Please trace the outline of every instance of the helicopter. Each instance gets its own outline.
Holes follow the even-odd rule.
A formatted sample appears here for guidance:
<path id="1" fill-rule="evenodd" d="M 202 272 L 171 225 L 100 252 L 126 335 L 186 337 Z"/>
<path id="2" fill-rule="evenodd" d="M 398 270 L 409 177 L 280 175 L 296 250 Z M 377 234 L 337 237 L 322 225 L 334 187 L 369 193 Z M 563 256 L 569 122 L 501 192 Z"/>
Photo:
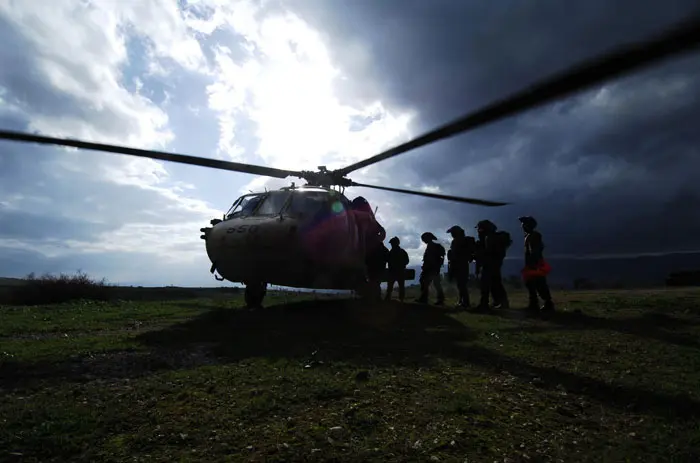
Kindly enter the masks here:
<path id="1" fill-rule="evenodd" d="M 250 307 L 260 307 L 269 284 L 300 288 L 363 291 L 367 284 L 365 258 L 367 251 L 385 240 L 386 230 L 378 221 L 368 201 L 362 195 L 350 200 L 344 195 L 345 188 L 367 188 L 489 207 L 503 206 L 509 203 L 359 183 L 346 176 L 352 172 L 409 151 L 525 111 L 639 69 L 678 53 L 690 51 L 700 45 L 700 17 L 695 16 L 647 40 L 622 46 L 610 52 L 575 66 L 418 137 L 381 153 L 343 168 L 332 170 L 320 165 L 317 171 L 295 171 L 193 156 L 119 146 L 12 131 L 0 130 L 0 139 L 61 146 L 134 156 L 283 179 L 294 177 L 306 180 L 306 185 L 285 187 L 275 190 L 246 194 L 236 199 L 222 218 L 211 219 L 210 226 L 199 229 L 211 264 L 210 271 L 219 282 L 225 280 L 246 285 L 245 302 Z M 404 279 L 413 280 L 416 272 L 409 268 Z"/>
<path id="2" fill-rule="evenodd" d="M 321 175 L 307 174 L 307 184 L 298 187 L 294 184 L 276 190 L 246 194 L 237 199 L 222 219 L 211 219 L 211 226 L 200 229 L 211 264 L 210 272 L 221 275 L 216 279 L 244 283 L 246 304 L 260 306 L 267 284 L 290 287 L 314 289 L 352 290 L 362 293 L 366 284 L 366 257 L 369 251 L 385 240 L 386 233 L 365 197 L 359 196 L 350 201 L 343 193 L 343 188 L 334 189 L 325 166 L 318 169 Z M 506 203 L 450 196 L 451 200 L 494 206 Z M 404 278 L 409 281 L 415 279 L 415 270 L 407 268 Z M 386 281 L 386 273 L 380 281 Z"/>

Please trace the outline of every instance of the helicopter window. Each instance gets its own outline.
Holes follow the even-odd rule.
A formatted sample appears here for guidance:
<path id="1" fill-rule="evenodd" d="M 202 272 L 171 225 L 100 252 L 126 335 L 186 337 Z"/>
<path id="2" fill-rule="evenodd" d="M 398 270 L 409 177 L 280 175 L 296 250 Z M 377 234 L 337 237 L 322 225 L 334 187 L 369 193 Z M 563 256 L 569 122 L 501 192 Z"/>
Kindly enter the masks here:
<path id="1" fill-rule="evenodd" d="M 227 215 L 226 219 L 246 217 L 252 215 L 261 200 L 264 196 L 264 194 L 255 194 L 251 195 L 247 195 L 240 198 L 234 203 L 234 205 Z"/>
<path id="2" fill-rule="evenodd" d="M 329 212 L 329 209 L 333 211 L 333 207 L 329 203 L 330 198 L 327 192 L 323 191 L 313 191 L 311 192 L 296 192 L 291 202 L 288 212 L 291 215 L 299 217 L 312 217 Z"/>
<path id="3" fill-rule="evenodd" d="M 285 205 L 290 194 L 290 191 L 272 191 L 264 197 L 263 201 L 259 208 L 256 210 L 254 215 L 258 216 L 263 215 L 275 215 L 280 214 Z"/>

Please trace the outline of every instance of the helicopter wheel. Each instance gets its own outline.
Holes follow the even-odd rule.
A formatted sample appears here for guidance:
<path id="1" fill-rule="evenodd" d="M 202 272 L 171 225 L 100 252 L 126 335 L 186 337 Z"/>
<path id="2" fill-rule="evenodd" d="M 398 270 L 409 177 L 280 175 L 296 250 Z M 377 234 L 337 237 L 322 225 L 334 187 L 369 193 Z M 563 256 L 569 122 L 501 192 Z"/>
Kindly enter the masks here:
<path id="1" fill-rule="evenodd" d="M 267 287 L 267 283 L 258 283 L 250 283 L 246 284 L 244 295 L 245 304 L 249 308 L 262 308 L 262 303 L 264 298 L 266 294 Z"/>

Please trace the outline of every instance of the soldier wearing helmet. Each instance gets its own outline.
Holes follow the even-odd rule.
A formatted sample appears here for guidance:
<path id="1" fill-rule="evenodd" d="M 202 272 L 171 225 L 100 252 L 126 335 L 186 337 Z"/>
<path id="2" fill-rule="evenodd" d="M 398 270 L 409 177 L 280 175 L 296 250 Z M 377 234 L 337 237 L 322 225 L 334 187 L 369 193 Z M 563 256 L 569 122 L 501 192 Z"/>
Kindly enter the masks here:
<path id="1" fill-rule="evenodd" d="M 367 277 L 369 288 L 369 292 L 371 299 L 377 300 L 381 300 L 381 283 L 382 277 L 386 269 L 389 253 L 389 251 L 382 241 L 378 241 L 371 250 L 369 249 L 366 259 Z"/>
<path id="2" fill-rule="evenodd" d="M 459 299 L 457 307 L 466 308 L 470 307 L 470 301 L 468 289 L 469 269 L 470 262 L 474 260 L 475 244 L 475 238 L 467 236 L 465 230 L 457 224 L 447 230 L 447 233 L 451 234 L 453 239 L 447 253 L 448 263 L 448 279 L 455 281 L 459 294 Z"/>
<path id="3" fill-rule="evenodd" d="M 481 220 L 476 226 L 478 237 L 476 244 L 476 267 L 475 272 L 480 278 L 480 302 L 476 309 L 483 310 L 489 308 L 489 293 L 493 301 L 493 308 L 509 308 L 508 296 L 502 281 L 501 271 L 506 252 L 512 241 L 508 232 L 500 231 L 494 223 L 488 220 Z"/>
<path id="4" fill-rule="evenodd" d="M 518 218 L 521 224 L 525 237 L 524 241 L 525 253 L 525 265 L 526 269 L 537 270 L 544 262 L 543 254 L 544 246 L 542 235 L 537 229 L 537 222 L 535 218 L 531 216 L 523 216 Z M 529 294 L 529 299 L 528 310 L 535 311 L 539 309 L 539 305 L 538 294 L 544 303 L 540 310 L 546 311 L 554 310 L 554 305 L 552 301 L 551 294 L 547 281 L 546 276 L 540 272 L 529 272 L 532 274 L 523 280 Z"/>
<path id="5" fill-rule="evenodd" d="M 405 295 L 405 271 L 409 261 L 409 257 L 406 251 L 400 247 L 400 239 L 395 236 L 388 241 L 391 246 L 388 256 L 388 267 L 387 290 L 385 300 L 390 301 L 395 282 L 398 284 L 399 300 L 403 302 Z"/>
<path id="6" fill-rule="evenodd" d="M 358 235 L 361 245 L 365 251 L 365 262 L 366 274 L 368 282 L 369 290 L 373 298 L 381 298 L 381 292 L 380 283 L 382 275 L 386 268 L 388 254 L 388 250 L 383 242 L 386 237 L 386 232 L 384 228 L 377 220 L 368 201 L 364 197 L 358 196 L 351 203 L 351 212 L 354 216 L 358 229 Z"/>
<path id="7" fill-rule="evenodd" d="M 437 295 L 436 305 L 442 305 L 444 302 L 444 294 L 440 279 L 440 275 L 441 269 L 444 263 L 445 253 L 445 248 L 437 242 L 437 237 L 430 232 L 426 232 L 421 235 L 421 239 L 426 245 L 426 249 L 423 256 L 423 262 L 419 279 L 421 288 L 421 295 L 416 301 L 422 303 L 427 303 L 430 285 L 432 284 L 435 288 Z"/>

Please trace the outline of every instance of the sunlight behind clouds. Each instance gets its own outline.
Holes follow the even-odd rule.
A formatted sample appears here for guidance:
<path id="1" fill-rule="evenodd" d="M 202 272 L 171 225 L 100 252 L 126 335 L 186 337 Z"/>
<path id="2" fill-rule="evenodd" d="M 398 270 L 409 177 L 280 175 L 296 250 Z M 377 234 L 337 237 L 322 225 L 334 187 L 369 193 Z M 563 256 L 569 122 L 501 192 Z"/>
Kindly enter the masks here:
<path id="1" fill-rule="evenodd" d="M 372 155 L 408 138 L 413 113 L 394 113 L 378 99 L 370 105 L 360 105 L 343 97 L 336 82 L 344 77 L 319 33 L 291 12 L 270 8 L 268 2 L 203 0 L 197 1 L 153 0 L 118 2 L 103 0 L 78 3 L 68 0 L 56 0 L 49 3 L 0 0 L 0 20 L 11 27 L 2 36 L 17 43 L 15 50 L 1 53 L 3 67 L 11 59 L 11 71 L 0 72 L 3 117 L 11 113 L 27 123 L 27 129 L 52 135 L 176 152 L 181 144 L 201 144 L 186 122 L 212 119 L 219 127 L 218 156 L 282 168 L 313 169 L 320 165 L 339 167 Z M 146 259 L 192 266 L 192 275 L 208 274 L 208 263 L 197 229 L 222 213 L 209 206 L 214 189 L 201 183 L 216 173 L 197 176 L 169 163 L 54 147 L 32 161 L 40 187 L 23 184 L 13 197 L 46 197 L 36 212 L 102 227 L 91 233 L 76 234 L 74 239 L 60 240 L 49 235 L 39 240 L 0 236 L 0 247 L 35 253 L 48 259 L 81 256 L 85 259 L 124 253 L 138 255 Z M 226 174 L 238 188 L 260 190 L 288 183 L 262 177 Z M 7 199 L 1 205 L 0 216 L 22 202 Z M 217 152 L 205 150 L 200 155 L 216 157 Z M 231 184 L 221 185 L 229 195 Z M 175 115 L 181 123 L 173 125 Z"/>
<path id="2" fill-rule="evenodd" d="M 215 52 L 216 82 L 208 87 L 209 107 L 220 114 L 221 135 L 219 148 L 231 158 L 249 160 L 252 154 L 260 156 L 265 164 L 279 168 L 298 169 L 313 169 L 322 164 L 332 169 L 372 155 L 409 136 L 408 126 L 413 114 L 394 114 L 378 102 L 364 108 L 342 103 L 335 84 L 342 73 L 331 61 L 328 51 L 319 34 L 292 13 L 275 13 L 258 20 L 252 10 L 247 21 L 243 21 L 239 13 L 238 21 L 247 24 L 248 44 L 243 62 L 237 62 L 230 48 L 220 47 Z M 234 142 L 239 120 L 254 124 L 253 132 L 259 143 L 254 152 L 242 149 Z"/>

